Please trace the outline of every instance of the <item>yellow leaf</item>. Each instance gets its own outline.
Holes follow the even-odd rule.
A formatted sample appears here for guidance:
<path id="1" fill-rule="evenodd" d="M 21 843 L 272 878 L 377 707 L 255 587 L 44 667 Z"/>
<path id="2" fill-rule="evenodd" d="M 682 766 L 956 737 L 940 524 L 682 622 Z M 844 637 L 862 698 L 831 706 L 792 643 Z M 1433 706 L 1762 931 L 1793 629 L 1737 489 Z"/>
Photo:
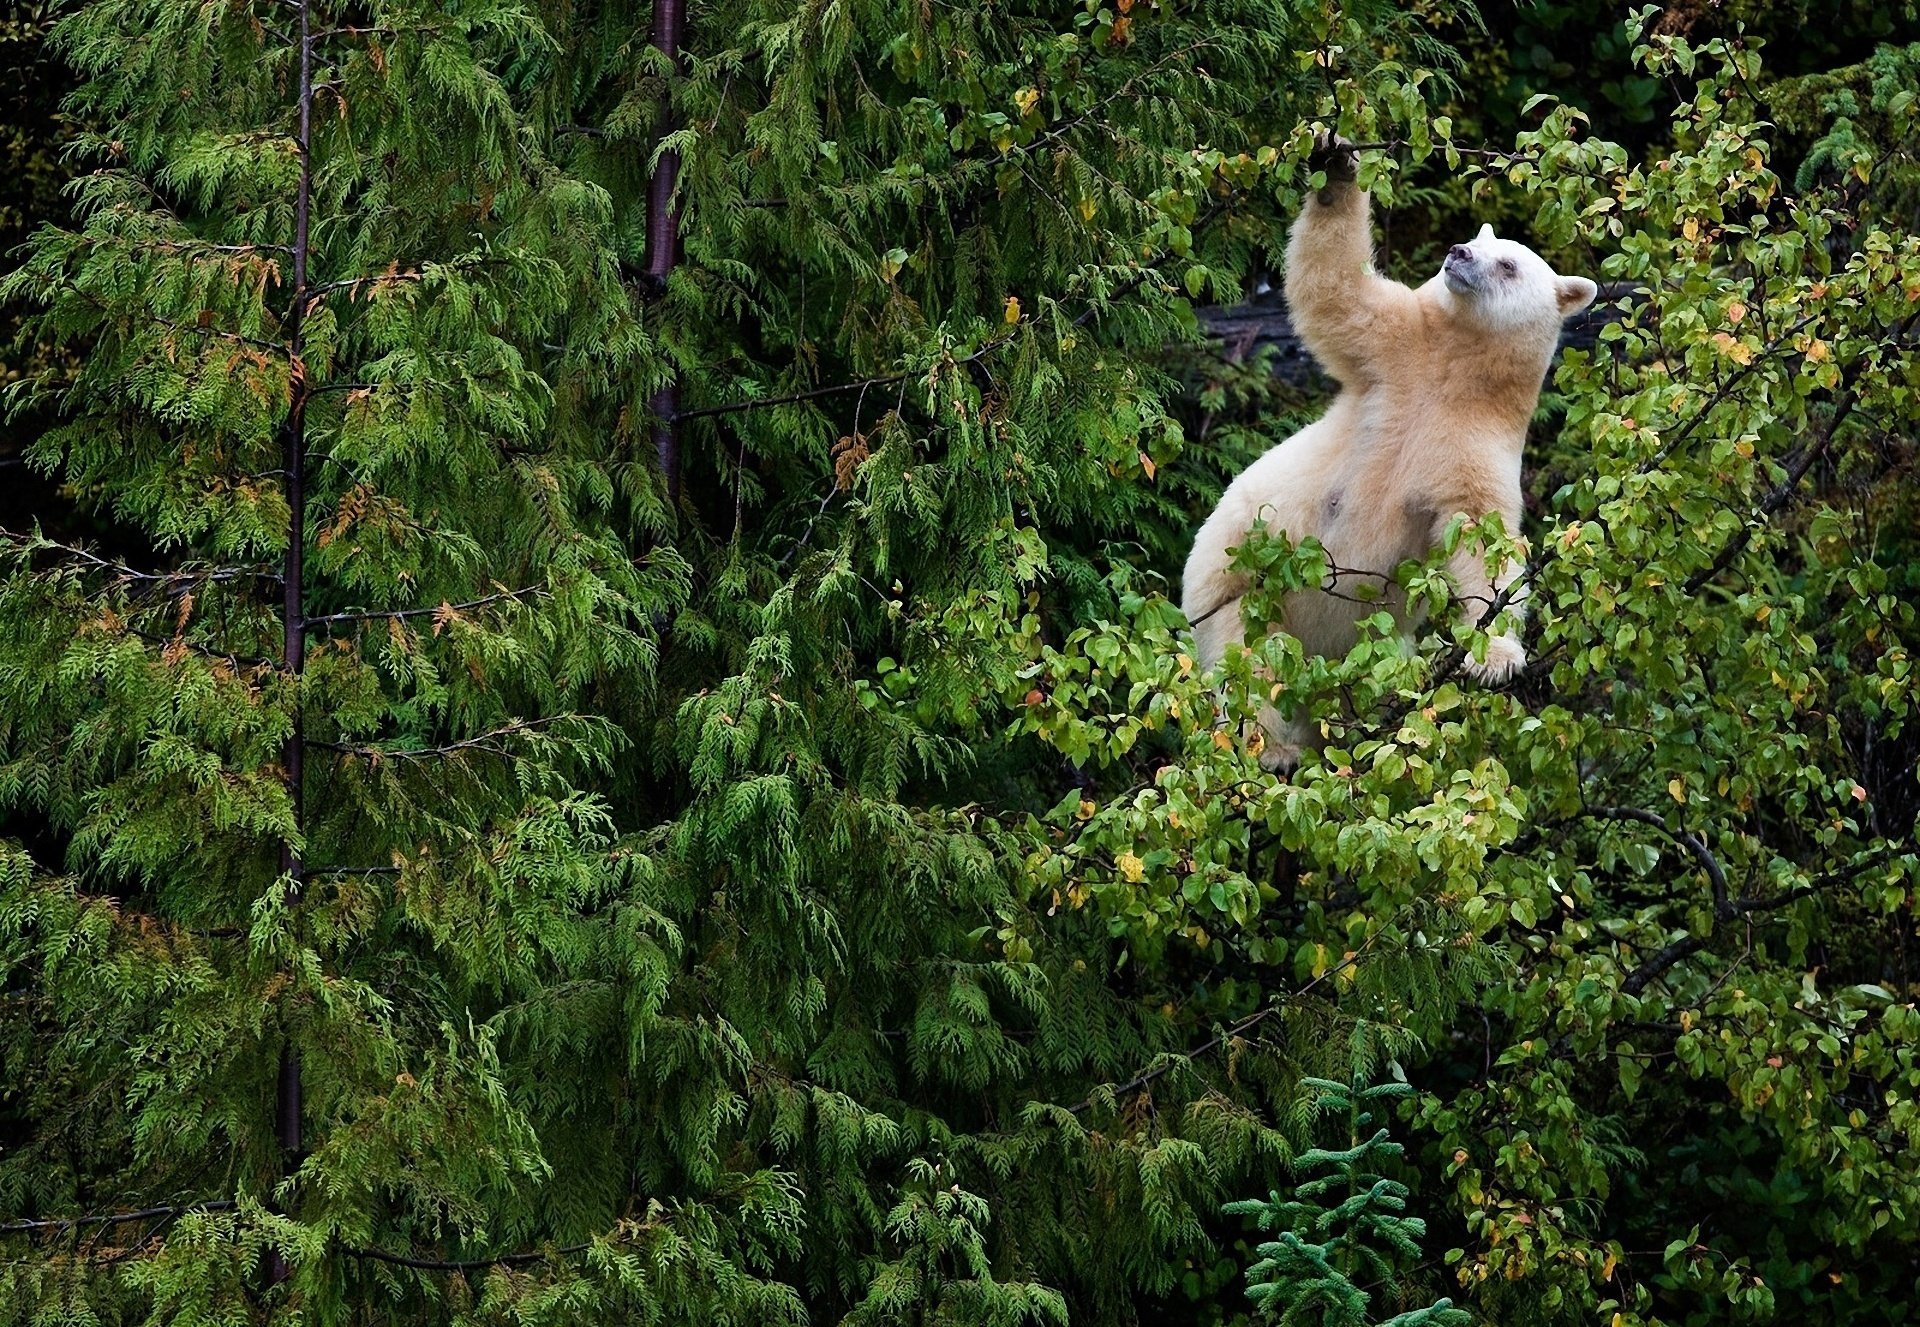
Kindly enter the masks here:
<path id="1" fill-rule="evenodd" d="M 1040 94 L 1037 89 L 1030 87 L 1021 89 L 1013 95 L 1013 101 L 1022 115 L 1032 114 L 1040 99 Z"/>
<path id="2" fill-rule="evenodd" d="M 1084 800 L 1079 803 L 1076 814 L 1078 820 L 1085 821 L 1092 817 L 1097 809 L 1096 804 L 1090 800 Z"/>
<path id="3" fill-rule="evenodd" d="M 1217 729 L 1212 734 L 1212 742 L 1218 749 L 1225 750 L 1232 748 L 1232 739 L 1225 730 Z"/>
<path id="4" fill-rule="evenodd" d="M 1079 200 L 1077 207 L 1084 221 L 1091 221 L 1097 209 L 1097 203 L 1090 197 L 1084 197 Z"/>
<path id="5" fill-rule="evenodd" d="M 1683 780 L 1676 777 L 1670 781 L 1667 787 L 1670 794 L 1676 802 L 1684 805 L 1686 801 L 1686 788 Z"/>
<path id="6" fill-rule="evenodd" d="M 1140 883 L 1144 878 L 1144 861 L 1131 853 L 1120 853 L 1116 859 L 1116 865 L 1125 879 L 1132 883 Z"/>
<path id="7" fill-rule="evenodd" d="M 1602 1264 L 1602 1281 L 1611 1280 L 1617 1265 L 1617 1257 L 1610 1251 Z M 1615 1314 L 1617 1320 L 1619 1315 Z"/>
<path id="8" fill-rule="evenodd" d="M 1742 302 L 1736 299 L 1729 304 L 1727 311 L 1727 316 L 1730 324 L 1738 326 L 1748 311 L 1747 306 Z"/>
<path id="9" fill-rule="evenodd" d="M 1712 339 L 1725 355 L 1743 366 L 1751 363 L 1754 353 L 1752 348 L 1725 332 L 1715 333 Z"/>
<path id="10" fill-rule="evenodd" d="M 1806 349 L 1806 358 L 1813 362 L 1821 362 L 1827 360 L 1832 356 L 1829 346 L 1823 340 L 1813 339 Z"/>
<path id="11" fill-rule="evenodd" d="M 1699 224 L 1696 218 L 1689 217 L 1683 222 L 1682 231 L 1684 238 L 1690 241 L 1697 239 L 1699 234 Z"/>
<path id="12" fill-rule="evenodd" d="M 1005 302 L 1004 313 L 1004 321 L 1010 325 L 1019 322 L 1021 315 L 1021 304 L 1016 296 L 1009 296 Z"/>
<path id="13" fill-rule="evenodd" d="M 1143 451 L 1138 454 L 1138 458 L 1145 473 L 1150 480 L 1155 478 L 1157 471 L 1157 466 L 1151 456 Z"/>

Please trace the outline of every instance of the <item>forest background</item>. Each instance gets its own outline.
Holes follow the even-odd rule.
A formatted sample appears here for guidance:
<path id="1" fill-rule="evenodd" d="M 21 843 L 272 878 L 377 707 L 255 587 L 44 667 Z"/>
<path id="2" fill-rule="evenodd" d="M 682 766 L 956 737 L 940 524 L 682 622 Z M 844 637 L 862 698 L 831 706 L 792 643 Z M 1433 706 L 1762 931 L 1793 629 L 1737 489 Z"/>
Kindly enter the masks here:
<path id="1" fill-rule="evenodd" d="M 1903 1324 L 1920 1312 L 1920 990 L 1915 703 L 1920 311 L 1920 19 L 1911 3 L 1326 3 L 408 0 L 74 0 L 0 18 L 0 233 L 7 415 L 0 427 L 0 1323 L 1309 1323 Z M 1209 310 L 1265 299 L 1320 127 L 1360 140 L 1387 271 L 1417 281 L 1484 220 L 1610 288 L 1593 347 L 1564 354 L 1529 439 L 1525 529 L 1460 533 L 1530 559 L 1529 669 L 1498 691 L 1456 678 L 1494 621 L 1449 599 L 1436 564 L 1398 571 L 1432 618 L 1414 653 L 1377 628 L 1345 660 L 1304 660 L 1279 637 L 1199 674 L 1175 602 L 1186 541 L 1229 475 L 1322 408 L 1328 389 L 1207 337 Z M 1259 769 L 1249 716 L 1272 694 L 1311 707 L 1329 743 L 1284 780 Z M 1243 554 L 1267 584 L 1367 593 L 1312 548 L 1255 538 Z"/>

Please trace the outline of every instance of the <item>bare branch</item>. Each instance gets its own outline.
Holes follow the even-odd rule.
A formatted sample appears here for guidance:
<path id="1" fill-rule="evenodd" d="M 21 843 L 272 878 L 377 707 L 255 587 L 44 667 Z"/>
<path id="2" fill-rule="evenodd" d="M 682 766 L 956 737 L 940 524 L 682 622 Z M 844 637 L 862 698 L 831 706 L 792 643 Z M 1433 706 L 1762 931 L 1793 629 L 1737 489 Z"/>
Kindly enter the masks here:
<path id="1" fill-rule="evenodd" d="M 500 742 L 504 739 L 536 732 L 560 721 L 579 717 L 571 714 L 516 721 L 474 736 L 431 747 L 408 747 L 362 744 L 349 744 L 307 739 L 306 745 L 366 759 L 372 762 L 429 760 L 473 752 L 511 758 L 516 754 Z"/>
<path id="2" fill-rule="evenodd" d="M 541 592 L 544 586 L 531 586 L 512 591 L 506 591 L 459 603 L 443 603 L 430 607 L 395 610 L 371 610 L 353 611 L 306 617 L 305 622 L 308 627 L 320 627 L 343 624 L 385 620 L 400 620 L 449 612 L 461 613 L 500 602 L 523 599 Z"/>
<path id="3" fill-rule="evenodd" d="M 94 1227 L 106 1227 L 162 1217 L 169 1217 L 202 1212 L 230 1211 L 237 1207 L 236 1200 L 209 1200 L 185 1205 L 150 1207 L 131 1211 L 107 1213 L 79 1217 L 36 1220 L 20 1220 L 0 1224 L 0 1235 Z"/>
<path id="4" fill-rule="evenodd" d="M 591 1248 L 591 1243 L 581 1243 L 545 1250 L 511 1253 L 470 1260 L 444 1260 L 389 1253 L 381 1250 L 342 1245 L 340 1252 L 350 1257 L 414 1269 L 443 1271 L 468 1271 L 497 1266 L 514 1266 L 582 1253 Z"/>
<path id="5" fill-rule="evenodd" d="M 1377 938 L 1378 932 L 1365 941 L 1358 950 L 1332 965 L 1297 991 L 1279 993 L 1263 1008 L 1247 1016 L 1180 1056 L 1169 1056 L 1161 1063 L 1112 1088 L 1111 1095 L 1118 1098 L 1145 1087 L 1162 1076 L 1196 1060 L 1243 1036 L 1292 1002 L 1304 997 L 1345 969 L 1356 966 Z M 1095 1097 L 1090 1096 L 1067 1110 L 1074 1115 L 1083 1114 L 1094 1106 Z"/>

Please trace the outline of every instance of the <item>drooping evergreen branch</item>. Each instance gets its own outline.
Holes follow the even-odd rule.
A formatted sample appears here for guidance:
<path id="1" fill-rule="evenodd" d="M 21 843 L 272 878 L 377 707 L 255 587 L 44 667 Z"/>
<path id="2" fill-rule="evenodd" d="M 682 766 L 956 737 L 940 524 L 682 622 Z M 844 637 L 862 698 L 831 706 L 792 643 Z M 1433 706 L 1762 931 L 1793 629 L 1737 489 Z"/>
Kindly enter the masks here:
<path id="1" fill-rule="evenodd" d="M 218 1199 L 185 1204 L 152 1206 L 134 1210 L 102 1213 L 77 1217 L 19 1220 L 0 1223 L 0 1236 L 104 1228 L 150 1220 L 169 1219 L 200 1213 L 232 1212 L 240 1206 L 236 1199 Z M 588 1241 L 561 1246 L 504 1253 L 479 1258 L 454 1260 L 399 1254 L 376 1248 L 348 1245 L 336 1245 L 336 1251 L 346 1257 L 421 1270 L 459 1272 L 498 1266 L 522 1266 L 554 1258 L 574 1256 L 592 1249 L 594 1242 Z"/>
<path id="2" fill-rule="evenodd" d="M 674 419 L 679 421 L 733 414 L 810 401 L 837 395 L 902 384 L 914 376 L 910 370 L 881 374 L 773 397 L 746 398 L 727 403 L 676 412 Z M 1164 253 L 1103 297 L 1090 297 L 1086 306 L 1068 324 L 1075 328 L 1084 327 L 1113 302 L 1131 295 L 1146 283 L 1170 255 Z M 965 367 L 983 359 L 1013 342 L 1012 329 L 997 333 L 973 351 L 950 362 L 952 367 Z M 1215 201 L 1191 227 L 1196 234 L 1228 212 L 1225 201 Z"/>
<path id="3" fill-rule="evenodd" d="M 738 413 L 809 401 L 831 396 L 902 384 L 914 376 L 909 370 L 868 377 L 775 397 L 753 398 L 677 412 L 673 418 L 680 421 Z M 1001 332 L 990 338 L 977 349 L 951 361 L 951 367 L 965 367 L 999 350 L 1013 339 L 1011 332 Z"/>

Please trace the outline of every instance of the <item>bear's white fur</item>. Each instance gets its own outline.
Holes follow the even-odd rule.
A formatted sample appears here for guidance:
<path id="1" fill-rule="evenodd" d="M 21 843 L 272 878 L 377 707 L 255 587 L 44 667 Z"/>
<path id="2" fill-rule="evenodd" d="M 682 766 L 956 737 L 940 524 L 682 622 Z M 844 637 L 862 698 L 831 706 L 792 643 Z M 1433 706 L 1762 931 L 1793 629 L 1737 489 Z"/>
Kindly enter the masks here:
<path id="1" fill-rule="evenodd" d="M 1268 451 L 1236 478 L 1197 535 L 1183 577 L 1183 608 L 1194 625 L 1202 664 L 1211 665 L 1244 633 L 1239 602 L 1248 584 L 1231 570 L 1230 550 L 1244 543 L 1257 518 L 1295 541 L 1315 536 L 1338 568 L 1388 577 L 1399 562 L 1428 555 L 1455 514 L 1500 513 L 1510 536 L 1521 531 L 1521 449 L 1564 319 L 1591 303 L 1597 286 L 1587 278 L 1557 275 L 1537 254 L 1484 228 L 1470 244 L 1453 246 L 1439 273 L 1416 290 L 1372 272 L 1368 198 L 1342 171 L 1308 204 L 1291 231 L 1284 285 L 1294 330 L 1342 387 L 1324 416 Z M 1385 598 L 1369 604 L 1314 590 L 1288 596 L 1281 625 L 1312 654 L 1337 655 L 1352 647 L 1358 619 L 1385 606 L 1410 630 L 1403 600 L 1387 580 Z M 1517 565 L 1490 579 L 1484 553 L 1465 539 L 1448 564 L 1463 599 L 1487 605 L 1519 573 Z M 1517 630 L 1490 640 L 1484 663 L 1468 660 L 1468 673 L 1486 683 L 1506 680 L 1526 662 Z M 1307 733 L 1268 708 L 1262 763 L 1273 769 L 1291 766 Z M 1516 590 L 1508 609 L 1518 618 L 1523 596 Z M 1350 597 L 1355 581 L 1342 580 L 1341 593 Z"/>

